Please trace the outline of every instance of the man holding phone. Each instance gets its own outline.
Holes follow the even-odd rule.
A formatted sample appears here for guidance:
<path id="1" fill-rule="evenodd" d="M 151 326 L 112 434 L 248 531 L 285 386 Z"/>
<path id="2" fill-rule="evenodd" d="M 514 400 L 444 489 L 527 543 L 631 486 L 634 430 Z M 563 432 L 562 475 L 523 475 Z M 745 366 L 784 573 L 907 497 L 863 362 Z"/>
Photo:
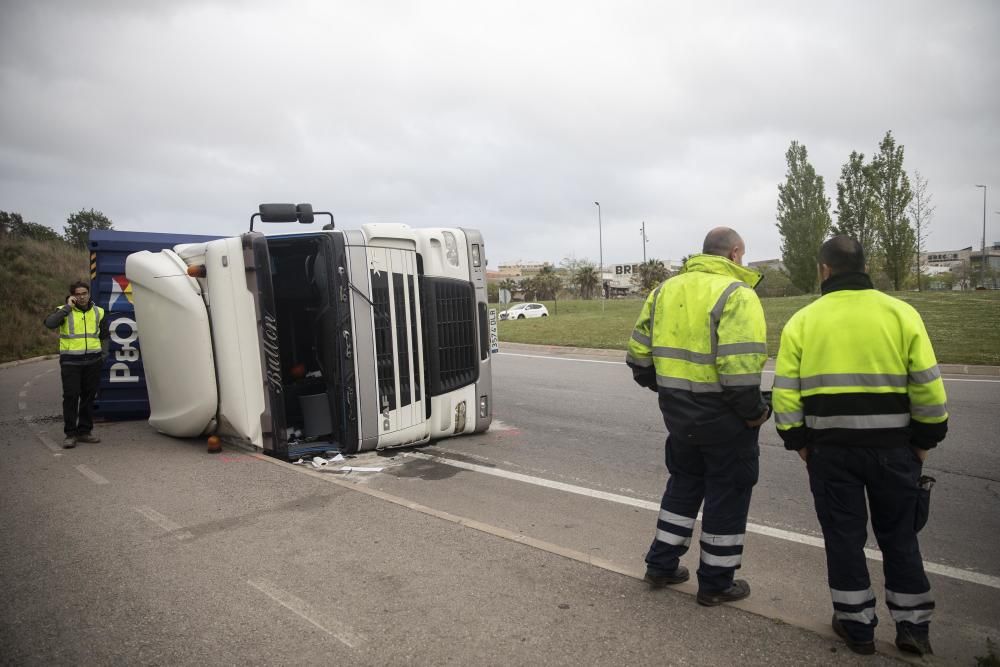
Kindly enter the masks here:
<path id="1" fill-rule="evenodd" d="M 78 442 L 97 443 L 100 439 L 92 433 L 93 427 L 92 406 L 98 389 L 102 364 L 108 348 L 109 332 L 104 310 L 91 301 L 89 286 L 80 280 L 70 285 L 66 303 L 47 316 L 43 323 L 50 329 L 58 329 L 60 333 L 60 365 L 63 391 L 64 439 L 63 448 L 73 448 Z"/>

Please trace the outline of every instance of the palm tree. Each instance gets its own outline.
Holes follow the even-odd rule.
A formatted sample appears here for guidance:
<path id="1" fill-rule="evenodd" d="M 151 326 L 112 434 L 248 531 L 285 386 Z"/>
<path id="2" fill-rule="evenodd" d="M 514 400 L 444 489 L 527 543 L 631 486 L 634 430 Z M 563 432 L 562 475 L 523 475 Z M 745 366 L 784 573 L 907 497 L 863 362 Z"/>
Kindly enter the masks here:
<path id="1" fill-rule="evenodd" d="M 661 260 L 652 258 L 638 265 L 636 273 L 633 274 L 632 281 L 643 293 L 647 293 L 664 281 L 670 276 L 670 272 Z"/>
<path id="2" fill-rule="evenodd" d="M 601 278 L 597 270 L 596 266 L 588 262 L 583 262 L 577 267 L 572 276 L 572 281 L 578 288 L 583 299 L 591 299 L 595 291 L 601 282 Z"/>

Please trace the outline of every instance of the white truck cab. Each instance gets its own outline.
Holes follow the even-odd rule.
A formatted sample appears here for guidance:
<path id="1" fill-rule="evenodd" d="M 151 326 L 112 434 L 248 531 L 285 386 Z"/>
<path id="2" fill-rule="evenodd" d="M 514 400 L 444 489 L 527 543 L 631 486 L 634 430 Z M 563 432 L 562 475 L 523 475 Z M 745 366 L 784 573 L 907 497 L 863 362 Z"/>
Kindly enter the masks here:
<path id="1" fill-rule="evenodd" d="M 414 229 L 402 224 L 367 224 L 356 230 L 334 230 L 330 224 L 321 231 L 266 237 L 259 232 L 128 255 L 124 269 L 132 289 L 150 408 L 149 424 L 165 434 L 182 437 L 219 434 L 285 459 L 334 448 L 346 453 L 422 443 L 433 439 L 487 430 L 492 420 L 491 359 L 483 240 L 479 231 L 459 228 Z M 259 215 L 264 222 L 313 221 L 309 205 L 261 204 Z"/>

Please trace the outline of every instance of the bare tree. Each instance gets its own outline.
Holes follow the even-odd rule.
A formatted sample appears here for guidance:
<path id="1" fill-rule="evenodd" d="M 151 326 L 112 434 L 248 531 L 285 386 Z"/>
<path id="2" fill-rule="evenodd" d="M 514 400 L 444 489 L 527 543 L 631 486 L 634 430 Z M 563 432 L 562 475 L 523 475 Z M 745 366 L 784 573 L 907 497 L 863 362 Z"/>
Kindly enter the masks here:
<path id="1" fill-rule="evenodd" d="M 917 276 L 918 291 L 922 290 L 922 284 L 920 266 L 920 257 L 924 243 L 928 235 L 928 228 L 936 207 L 932 202 L 932 196 L 928 189 L 927 179 L 921 175 L 919 171 L 914 171 L 913 197 L 908 207 L 909 214 L 916 228 L 916 244 Z"/>

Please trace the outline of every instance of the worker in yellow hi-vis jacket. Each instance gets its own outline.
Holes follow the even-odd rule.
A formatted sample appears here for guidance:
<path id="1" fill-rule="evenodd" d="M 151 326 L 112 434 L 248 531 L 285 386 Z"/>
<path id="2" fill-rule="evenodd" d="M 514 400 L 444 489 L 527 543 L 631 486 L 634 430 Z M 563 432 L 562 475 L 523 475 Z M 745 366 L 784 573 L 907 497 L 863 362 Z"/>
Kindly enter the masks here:
<path id="1" fill-rule="evenodd" d="M 761 276 L 741 265 L 746 245 L 733 229 L 715 228 L 706 237 L 702 253 L 689 258 L 680 275 L 666 281 L 648 295 L 628 345 L 627 361 L 637 383 L 658 392 L 659 404 L 669 434 L 665 446 L 666 464 L 670 474 L 661 505 L 654 540 L 646 556 L 646 581 L 655 588 L 688 580 L 688 569 L 678 563 L 690 545 L 699 508 L 704 500 L 697 601 L 706 607 L 745 598 L 751 593 L 748 582 L 733 578 L 741 564 L 746 524 L 752 489 L 758 479 L 759 429 L 771 412 L 760 391 L 761 374 L 766 358 L 766 328 L 762 306 L 753 288 Z"/>
<path id="2" fill-rule="evenodd" d="M 810 485 L 826 546 L 829 584 L 834 608 L 833 627 L 855 653 L 874 653 L 875 603 L 864 554 L 869 506 L 873 530 L 883 555 L 887 606 L 896 625 L 896 645 L 902 650 L 921 655 L 932 652 L 928 632 L 934 604 L 920 554 L 917 534 L 927 514 L 918 510 L 921 499 L 921 473 L 928 451 L 946 436 L 948 417 L 945 392 L 935 355 L 920 316 L 910 305 L 875 290 L 866 272 L 862 245 L 847 236 L 837 236 L 824 243 L 819 254 L 822 297 L 794 314 L 782 332 L 773 393 L 776 426 L 788 449 L 797 450 L 807 465 Z"/>

